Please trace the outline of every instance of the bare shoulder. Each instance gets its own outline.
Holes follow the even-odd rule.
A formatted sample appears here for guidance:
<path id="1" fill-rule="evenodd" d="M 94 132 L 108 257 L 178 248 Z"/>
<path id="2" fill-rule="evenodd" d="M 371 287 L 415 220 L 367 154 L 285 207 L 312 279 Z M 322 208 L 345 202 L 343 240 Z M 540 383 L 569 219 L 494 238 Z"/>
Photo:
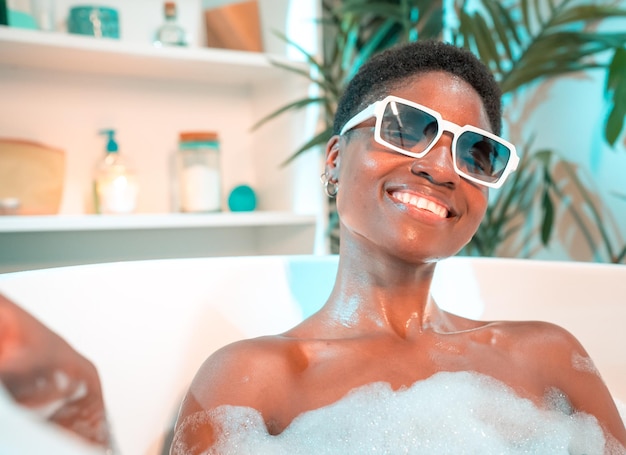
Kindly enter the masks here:
<path id="1" fill-rule="evenodd" d="M 528 374 L 542 383 L 553 384 L 557 387 L 564 387 L 568 385 L 572 376 L 587 376 L 591 379 L 597 380 L 600 376 L 589 355 L 578 339 L 571 332 L 560 326 L 552 323 L 540 321 L 500 321 L 488 323 L 495 344 L 503 348 L 515 363 L 523 365 Z"/>
<path id="2" fill-rule="evenodd" d="M 190 387 L 190 393 L 194 394 L 194 398 L 205 410 L 223 404 L 246 406 L 262 409 L 261 405 L 263 400 L 260 391 L 271 389 L 279 378 L 282 383 L 289 377 L 298 358 L 298 344 L 292 339 L 281 336 L 266 336 L 236 342 L 226 346 L 213 353 L 200 367 Z"/>
<path id="3" fill-rule="evenodd" d="M 484 351 L 479 351 L 479 363 L 483 362 L 488 368 L 495 365 L 488 361 L 492 358 L 497 359 L 495 371 L 497 376 L 522 375 L 521 379 L 526 378 L 529 385 L 524 387 L 533 395 L 540 395 L 543 384 L 560 380 L 564 371 L 571 370 L 574 364 L 589 371 L 594 370 L 592 362 L 584 348 L 575 336 L 563 327 L 549 322 L 528 320 L 524 321 L 479 321 L 462 318 L 454 318 L 454 323 L 461 335 L 467 336 L 479 345 L 487 348 L 493 353 L 485 360 Z M 497 374 L 500 368 L 504 373 Z"/>
<path id="4" fill-rule="evenodd" d="M 569 331 L 563 327 L 553 323 L 542 321 L 500 321 L 493 323 L 493 327 L 506 336 L 510 336 L 514 342 L 518 343 L 527 349 L 539 349 L 543 351 L 549 350 L 553 355 L 568 355 L 573 352 L 577 352 L 582 354 L 586 354 L 584 348 L 576 337 Z"/>
<path id="5" fill-rule="evenodd" d="M 291 339 L 280 336 L 268 336 L 235 342 L 220 349 L 207 358 L 196 374 L 181 405 L 176 423 L 175 434 L 170 453 L 190 455 L 203 453 L 214 444 L 220 432 L 211 416 L 211 412 L 223 405 L 229 405 L 247 407 L 259 412 L 265 418 L 274 414 L 274 406 L 281 402 L 280 397 L 281 389 L 284 397 L 284 388 L 293 374 L 294 367 L 298 360 L 298 343 Z"/>
<path id="6" fill-rule="evenodd" d="M 579 341 L 571 332 L 560 326 L 549 322 L 532 320 L 518 321 L 505 320 L 497 321 L 478 321 L 454 316 L 454 322 L 461 333 L 471 333 L 478 340 L 500 349 L 508 355 L 512 356 L 512 360 L 520 361 L 528 368 L 543 368 L 544 364 L 552 364 L 556 361 L 570 365 L 572 356 L 589 357 Z"/>
<path id="7" fill-rule="evenodd" d="M 495 331 L 504 339 L 515 362 L 520 365 L 524 365 L 529 387 L 535 387 L 543 392 L 557 391 L 566 397 L 572 406 L 573 410 L 585 412 L 596 417 L 604 429 L 624 445 L 626 444 L 626 431 L 614 401 L 591 357 L 578 339 L 571 332 L 556 324 L 538 321 L 509 321 L 492 323 Z"/>

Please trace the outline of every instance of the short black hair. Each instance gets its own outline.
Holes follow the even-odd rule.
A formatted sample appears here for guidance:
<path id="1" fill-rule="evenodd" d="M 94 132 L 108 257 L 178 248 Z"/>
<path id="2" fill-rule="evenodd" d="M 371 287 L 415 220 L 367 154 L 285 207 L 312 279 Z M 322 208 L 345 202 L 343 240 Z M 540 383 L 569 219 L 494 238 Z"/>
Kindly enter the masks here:
<path id="1" fill-rule="evenodd" d="M 491 71 L 469 50 L 436 40 L 424 40 L 396 45 L 375 55 L 364 64 L 347 85 L 339 101 L 333 124 L 333 134 L 338 134 L 347 121 L 366 106 L 384 97 L 394 88 L 398 87 L 416 75 L 436 71 L 443 71 L 459 77 L 473 87 L 481 98 L 493 132 L 497 135 L 501 134 L 502 120 L 501 91 Z"/>

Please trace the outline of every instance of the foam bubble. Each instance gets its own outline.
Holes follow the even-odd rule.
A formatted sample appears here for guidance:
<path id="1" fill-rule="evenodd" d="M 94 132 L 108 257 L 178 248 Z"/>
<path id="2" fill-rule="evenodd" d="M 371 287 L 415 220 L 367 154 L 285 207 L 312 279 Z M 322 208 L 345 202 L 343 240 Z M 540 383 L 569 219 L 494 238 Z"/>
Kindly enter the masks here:
<path id="1" fill-rule="evenodd" d="M 574 369 L 584 372 L 590 373 L 595 375 L 600 376 L 600 374 L 595 365 L 590 357 L 582 355 L 578 353 L 574 353 L 572 357 L 572 365 Z"/>
<path id="2" fill-rule="evenodd" d="M 413 386 L 395 391 L 386 383 L 373 383 L 354 390 L 342 399 L 328 406 L 301 414 L 279 435 L 269 435 L 259 412 L 247 407 L 222 406 L 204 415 L 202 420 L 210 419 L 222 436 L 210 453 L 229 454 L 291 454 L 399 453 L 408 454 L 458 453 L 483 454 L 599 454 L 605 452 L 605 438 L 597 420 L 588 414 L 564 411 L 563 403 L 547 409 L 539 409 L 529 400 L 520 398 L 504 385 L 492 378 L 468 372 L 448 373 L 444 371 L 426 380 L 416 382 Z M 613 453 L 622 454 L 626 452 L 616 448 Z"/>

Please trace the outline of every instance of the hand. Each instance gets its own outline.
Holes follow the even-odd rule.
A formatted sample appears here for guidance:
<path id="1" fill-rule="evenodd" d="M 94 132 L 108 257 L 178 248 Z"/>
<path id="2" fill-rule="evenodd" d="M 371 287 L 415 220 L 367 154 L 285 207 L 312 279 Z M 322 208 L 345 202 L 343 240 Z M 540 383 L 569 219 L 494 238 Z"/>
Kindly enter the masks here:
<path id="1" fill-rule="evenodd" d="M 16 304 L 0 294 L 0 380 L 16 402 L 40 414 L 44 418 L 61 426 L 81 436 L 90 442 L 109 448 L 110 440 L 99 376 L 93 364 L 77 352 L 64 340 Z"/>

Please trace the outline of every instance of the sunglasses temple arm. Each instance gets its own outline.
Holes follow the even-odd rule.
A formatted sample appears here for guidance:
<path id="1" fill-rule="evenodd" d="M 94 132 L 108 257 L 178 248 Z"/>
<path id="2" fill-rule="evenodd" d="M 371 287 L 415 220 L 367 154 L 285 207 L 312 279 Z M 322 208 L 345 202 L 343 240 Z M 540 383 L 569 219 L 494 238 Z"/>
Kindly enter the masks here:
<path id="1" fill-rule="evenodd" d="M 379 102 L 377 102 L 370 105 L 362 111 L 357 114 L 353 117 L 345 124 L 341 130 L 340 135 L 342 135 L 364 121 L 374 116 L 375 116 L 376 108 Z"/>
<path id="2" fill-rule="evenodd" d="M 520 159 L 515 148 L 513 146 L 512 151 L 511 159 L 513 160 L 510 170 L 512 172 L 516 170 L 519 164 Z"/>

